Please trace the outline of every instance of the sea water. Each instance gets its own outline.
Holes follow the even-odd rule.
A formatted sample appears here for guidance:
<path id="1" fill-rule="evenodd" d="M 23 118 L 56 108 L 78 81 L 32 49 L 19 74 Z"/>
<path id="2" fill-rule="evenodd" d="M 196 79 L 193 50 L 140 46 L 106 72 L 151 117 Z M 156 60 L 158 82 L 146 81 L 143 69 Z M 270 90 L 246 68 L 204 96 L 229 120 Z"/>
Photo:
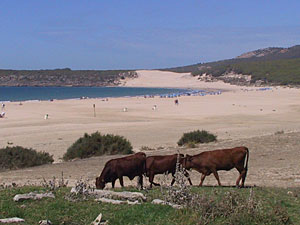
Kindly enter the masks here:
<path id="1" fill-rule="evenodd" d="M 15 101 L 38 100 L 65 99 L 88 98 L 97 98 L 118 97 L 122 97 L 129 96 L 127 97 L 140 96 L 166 95 L 176 95 L 181 93 L 188 92 L 188 90 L 184 89 L 155 88 L 144 88 L 122 87 L 0 87 L 0 101 Z"/>

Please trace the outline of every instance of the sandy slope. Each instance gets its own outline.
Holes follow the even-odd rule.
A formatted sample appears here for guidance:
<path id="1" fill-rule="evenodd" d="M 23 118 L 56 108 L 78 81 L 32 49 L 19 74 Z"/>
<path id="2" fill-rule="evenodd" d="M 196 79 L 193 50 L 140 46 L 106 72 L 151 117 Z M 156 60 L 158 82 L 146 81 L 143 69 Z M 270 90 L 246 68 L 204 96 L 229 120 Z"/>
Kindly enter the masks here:
<path id="1" fill-rule="evenodd" d="M 177 73 L 164 71 L 152 70 L 141 70 L 137 71 L 138 75 L 138 79 L 126 79 L 123 83 L 124 86 L 133 87 L 176 87 L 183 88 L 181 87 L 194 88 L 212 89 L 233 90 L 239 90 L 240 87 L 228 84 L 221 81 L 217 82 L 202 82 L 198 81 L 197 77 L 193 77 L 190 73 Z"/>
<path id="2" fill-rule="evenodd" d="M 138 71 L 139 78 L 131 80 L 126 80 L 125 86 L 134 87 L 138 86 L 149 87 L 173 87 L 196 88 L 207 88 L 227 90 L 220 95 L 179 97 L 179 106 L 175 106 L 173 99 L 155 97 L 151 98 L 136 97 L 130 98 L 112 98 L 107 101 L 100 99 L 44 101 L 38 102 L 25 102 L 21 105 L 17 102 L 6 103 L 6 118 L 0 119 L 0 147 L 4 147 L 11 143 L 36 149 L 40 151 L 46 151 L 54 155 L 57 163 L 71 144 L 85 133 L 89 133 L 97 131 L 122 135 L 131 141 L 136 151 L 142 146 L 174 148 L 181 135 L 185 132 L 197 129 L 204 129 L 215 133 L 221 141 L 232 141 L 232 147 L 240 140 L 247 138 L 256 138 L 267 135 L 272 135 L 279 130 L 287 133 L 300 131 L 300 97 L 298 89 L 282 88 L 274 88 L 268 91 L 257 91 L 258 88 L 233 86 L 219 82 L 209 83 L 201 82 L 187 74 L 179 74 L 170 72 L 150 71 Z M 11 180 L 6 173 L 0 173 L 0 182 Z M 96 117 L 93 116 L 93 104 L 96 104 Z M 83 165 L 79 163 L 78 170 L 73 171 L 75 176 Z M 49 119 L 44 121 L 44 115 L 49 113 Z M 103 160 L 99 160 L 99 168 L 103 167 Z M 62 164 L 66 171 L 70 163 Z M 123 107 L 128 107 L 128 112 L 122 112 Z M 248 143 L 250 149 L 256 142 Z M 157 110 L 152 110 L 153 105 L 157 105 Z M 89 176 L 93 177 L 97 175 L 92 172 Z M 274 167 L 283 165 L 277 163 Z"/>

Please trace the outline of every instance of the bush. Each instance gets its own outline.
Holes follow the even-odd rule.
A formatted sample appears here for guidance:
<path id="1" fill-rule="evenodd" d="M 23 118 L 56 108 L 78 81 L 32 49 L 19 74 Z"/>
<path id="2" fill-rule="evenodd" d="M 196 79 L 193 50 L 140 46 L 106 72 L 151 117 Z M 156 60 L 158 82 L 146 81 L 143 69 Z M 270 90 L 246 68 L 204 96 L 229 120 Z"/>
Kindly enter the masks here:
<path id="1" fill-rule="evenodd" d="M 16 169 L 30 167 L 35 166 L 52 163 L 54 161 L 52 156 L 45 152 L 37 152 L 36 150 L 24 148 L 20 146 L 17 146 L 13 147 L 8 147 L 0 149 L 0 170 L 5 169 Z"/>
<path id="2" fill-rule="evenodd" d="M 188 143 L 206 143 L 216 141 L 216 137 L 217 138 L 215 135 L 208 132 L 204 130 L 201 131 L 199 130 L 195 131 L 193 131 L 188 133 L 184 133 L 180 140 L 176 143 L 180 146 L 184 145 Z"/>
<path id="3" fill-rule="evenodd" d="M 121 136 L 109 134 L 105 135 L 102 135 L 98 132 L 96 132 L 90 135 L 86 133 L 74 143 L 67 150 L 63 157 L 64 160 L 68 160 L 76 158 L 86 158 L 94 156 L 98 156 L 106 154 L 110 155 L 119 154 L 129 154 L 133 153 L 131 144 L 128 140 Z"/>

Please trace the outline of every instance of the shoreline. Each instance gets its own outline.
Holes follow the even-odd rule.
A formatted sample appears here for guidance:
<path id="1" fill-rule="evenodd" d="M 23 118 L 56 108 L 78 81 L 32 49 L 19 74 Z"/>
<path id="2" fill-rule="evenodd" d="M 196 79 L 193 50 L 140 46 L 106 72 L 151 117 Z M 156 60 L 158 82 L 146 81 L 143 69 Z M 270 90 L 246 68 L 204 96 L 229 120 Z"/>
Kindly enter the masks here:
<path id="1" fill-rule="evenodd" d="M 36 99 L 16 100 L 1 100 L 0 98 L 0 102 L 6 103 L 11 102 L 27 102 L 44 101 L 48 101 L 69 100 L 77 100 L 92 99 L 96 99 L 117 98 L 129 98 L 134 97 L 155 96 L 159 96 L 159 97 L 163 96 L 174 95 L 178 95 L 183 96 L 191 94 L 193 94 L 189 92 L 197 91 L 197 93 L 206 93 L 208 94 L 212 92 L 222 92 L 227 90 L 209 89 L 188 88 L 175 88 L 169 87 L 171 88 L 149 87 L 124 87 L 119 86 L 115 87 L 101 87 L 104 88 L 116 88 L 137 89 L 154 89 L 170 91 L 173 90 L 173 92 L 147 94 L 148 93 L 142 94 L 133 95 L 113 96 L 103 96 L 95 97 L 83 96 L 72 98 L 67 98 L 69 97 L 63 98 L 58 98 L 40 99 Z M 93 87 L 84 87 L 87 88 L 95 88 Z M 30 87 L 28 86 L 28 88 L 32 88 Z"/>

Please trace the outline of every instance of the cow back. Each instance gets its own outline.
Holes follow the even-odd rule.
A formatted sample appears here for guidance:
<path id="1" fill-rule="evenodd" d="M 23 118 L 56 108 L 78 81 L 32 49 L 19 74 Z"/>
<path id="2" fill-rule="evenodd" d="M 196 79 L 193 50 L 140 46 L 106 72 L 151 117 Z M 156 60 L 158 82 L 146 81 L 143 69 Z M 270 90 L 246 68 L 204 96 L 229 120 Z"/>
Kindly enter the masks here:
<path id="1" fill-rule="evenodd" d="M 221 149 L 210 151 L 203 152 L 197 155 L 195 155 L 191 157 L 192 167 L 203 168 L 214 168 L 217 170 L 229 170 L 233 168 L 237 165 L 239 164 L 243 164 L 245 159 L 246 153 L 248 151 L 247 148 L 242 146 L 243 147 L 239 147 L 228 149 Z"/>
<path id="2" fill-rule="evenodd" d="M 177 158 L 177 154 L 173 154 L 175 155 L 157 156 L 148 156 L 146 160 L 146 166 L 147 176 L 151 171 L 151 173 L 158 174 L 162 174 L 167 172 L 172 173 L 170 172 L 175 172 L 176 168 Z"/>
<path id="3" fill-rule="evenodd" d="M 105 181 L 105 183 L 112 181 L 112 180 L 122 176 L 127 176 L 131 179 L 135 177 L 136 176 L 141 175 L 143 174 L 145 170 L 146 154 L 141 152 L 125 157 L 110 160 L 106 163 L 104 168 L 100 176 L 100 179 Z"/>

